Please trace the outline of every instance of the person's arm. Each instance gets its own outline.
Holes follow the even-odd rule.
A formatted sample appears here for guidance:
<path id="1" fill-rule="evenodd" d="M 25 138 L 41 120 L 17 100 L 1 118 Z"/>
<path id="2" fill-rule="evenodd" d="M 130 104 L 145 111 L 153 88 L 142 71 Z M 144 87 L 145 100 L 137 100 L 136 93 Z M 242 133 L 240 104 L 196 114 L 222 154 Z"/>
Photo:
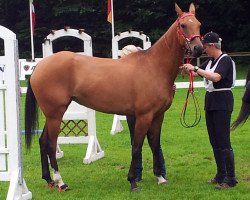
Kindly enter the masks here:
<path id="1" fill-rule="evenodd" d="M 187 72 L 192 71 L 194 75 L 199 75 L 213 82 L 217 82 L 221 80 L 222 77 L 221 76 L 219 73 L 207 71 L 198 67 L 199 66 L 194 66 L 190 64 L 185 64 L 182 66 L 182 70 L 183 69 Z"/>

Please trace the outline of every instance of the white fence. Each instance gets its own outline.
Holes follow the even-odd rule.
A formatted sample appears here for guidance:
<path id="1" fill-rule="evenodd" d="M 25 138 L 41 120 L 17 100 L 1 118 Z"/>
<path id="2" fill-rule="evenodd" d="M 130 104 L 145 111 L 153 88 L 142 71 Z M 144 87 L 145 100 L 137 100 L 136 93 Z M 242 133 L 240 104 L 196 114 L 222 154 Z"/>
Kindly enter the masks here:
<path id="1" fill-rule="evenodd" d="M 22 165 L 22 158 L 20 120 L 20 99 L 18 71 L 18 50 L 16 36 L 13 32 L 2 26 L 0 26 L 0 37 L 4 42 L 4 56 L 0 56 L 0 68 L 1 66 L 0 75 L 0 181 L 10 181 L 10 184 L 7 197 L 7 200 L 20 199 L 31 199 L 33 194 L 29 191 L 23 178 Z"/>

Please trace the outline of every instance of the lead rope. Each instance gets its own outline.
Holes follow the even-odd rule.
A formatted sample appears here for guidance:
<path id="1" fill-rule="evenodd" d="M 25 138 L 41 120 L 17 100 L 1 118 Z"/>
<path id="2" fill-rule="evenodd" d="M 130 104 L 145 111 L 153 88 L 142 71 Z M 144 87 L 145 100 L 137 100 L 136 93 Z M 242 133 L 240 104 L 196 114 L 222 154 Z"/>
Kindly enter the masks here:
<path id="1" fill-rule="evenodd" d="M 195 126 L 200 122 L 201 118 L 201 112 L 198 101 L 195 95 L 194 94 L 193 79 L 193 75 L 192 71 L 189 71 L 189 88 L 187 92 L 186 100 L 183 107 L 180 118 L 181 125 L 186 128 L 190 128 Z M 191 95 L 194 103 L 195 113 L 195 118 L 193 123 L 189 124 L 187 123 L 186 118 L 186 112 L 188 107 L 188 103 L 190 98 Z M 187 62 L 188 64 L 192 61 L 191 60 L 188 56 L 187 58 Z"/>

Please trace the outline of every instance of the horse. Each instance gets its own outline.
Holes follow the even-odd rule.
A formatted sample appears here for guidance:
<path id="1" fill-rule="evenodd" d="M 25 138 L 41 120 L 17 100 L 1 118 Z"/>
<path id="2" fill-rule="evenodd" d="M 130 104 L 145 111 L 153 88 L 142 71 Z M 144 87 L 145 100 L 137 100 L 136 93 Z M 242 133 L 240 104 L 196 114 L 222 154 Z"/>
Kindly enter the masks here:
<path id="1" fill-rule="evenodd" d="M 244 124 L 247 120 L 249 118 L 250 112 L 250 69 L 249 67 L 248 72 L 246 78 L 245 90 L 242 99 L 242 103 L 240 111 L 237 118 L 236 119 L 232 124 L 231 127 L 232 130 L 234 130 L 240 125 L 244 125 Z"/>
<path id="2" fill-rule="evenodd" d="M 59 190 L 66 191 L 69 187 L 63 181 L 59 171 L 56 156 L 57 137 L 60 131 L 60 125 L 63 116 L 69 104 L 73 101 L 85 106 L 104 113 L 124 115 L 131 115 L 136 117 L 135 132 L 132 147 L 132 157 L 127 179 L 130 183 L 130 189 L 132 192 L 140 190 L 136 182 L 136 175 L 135 171 L 137 164 L 138 157 L 142 150 L 142 147 L 146 133 L 149 139 L 149 143 L 153 156 L 153 171 L 155 176 L 160 177 L 159 154 L 159 149 L 161 128 L 164 117 L 164 112 L 170 107 L 173 97 L 173 85 L 176 77 L 179 71 L 179 67 L 183 64 L 185 53 L 188 50 L 192 56 L 198 57 L 202 54 L 203 48 L 200 33 L 200 28 L 201 24 L 197 19 L 195 15 L 195 7 L 192 2 L 189 7 L 189 12 L 183 12 L 176 3 L 175 8 L 178 17 L 163 36 L 149 49 L 137 52 L 120 59 L 101 58 L 82 55 L 72 52 L 66 51 L 62 51 L 45 58 L 38 63 L 29 80 L 26 95 L 25 118 L 25 134 L 26 148 L 30 149 L 32 140 L 32 136 L 35 132 L 38 120 L 37 111 L 38 105 L 46 118 L 46 120 L 43 131 L 39 139 L 42 168 L 42 178 L 45 179 L 49 187 L 58 187 Z M 48 158 L 49 158 L 53 173 L 53 181 L 50 175 Z"/>

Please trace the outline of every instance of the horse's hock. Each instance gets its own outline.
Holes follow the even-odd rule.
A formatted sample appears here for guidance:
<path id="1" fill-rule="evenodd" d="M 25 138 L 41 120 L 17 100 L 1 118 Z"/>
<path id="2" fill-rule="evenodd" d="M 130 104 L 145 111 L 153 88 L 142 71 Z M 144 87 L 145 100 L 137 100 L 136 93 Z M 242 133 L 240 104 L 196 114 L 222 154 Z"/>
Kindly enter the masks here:
<path id="1" fill-rule="evenodd" d="M 64 115 L 63 120 L 61 124 L 61 132 L 58 138 L 58 144 L 77 144 L 86 143 L 88 144 L 87 152 L 83 160 L 83 162 L 87 164 L 92 162 L 103 157 L 104 156 L 104 152 L 101 148 L 96 135 L 96 122 L 95 111 L 72 101 Z M 77 38 L 82 40 L 83 46 L 83 52 L 76 52 L 80 54 L 92 56 L 92 39 L 89 35 L 85 33 L 83 29 L 78 30 L 65 27 L 66 28 L 54 31 L 46 37 L 42 45 L 43 49 L 43 56 L 44 58 L 53 54 L 53 41 L 57 40 L 64 37 L 70 37 Z M 57 158 L 61 158 L 64 154 L 58 145 L 57 148 Z"/>
<path id="2" fill-rule="evenodd" d="M 0 25 L 0 38 L 4 43 L 4 54 L 0 58 L 0 181 L 10 181 L 10 184 L 6 200 L 19 199 L 31 199 L 33 194 L 29 191 L 23 178 L 22 165 L 21 139 L 20 126 L 20 97 L 18 73 L 18 52 L 16 35 L 11 31 L 4 27 Z"/>

